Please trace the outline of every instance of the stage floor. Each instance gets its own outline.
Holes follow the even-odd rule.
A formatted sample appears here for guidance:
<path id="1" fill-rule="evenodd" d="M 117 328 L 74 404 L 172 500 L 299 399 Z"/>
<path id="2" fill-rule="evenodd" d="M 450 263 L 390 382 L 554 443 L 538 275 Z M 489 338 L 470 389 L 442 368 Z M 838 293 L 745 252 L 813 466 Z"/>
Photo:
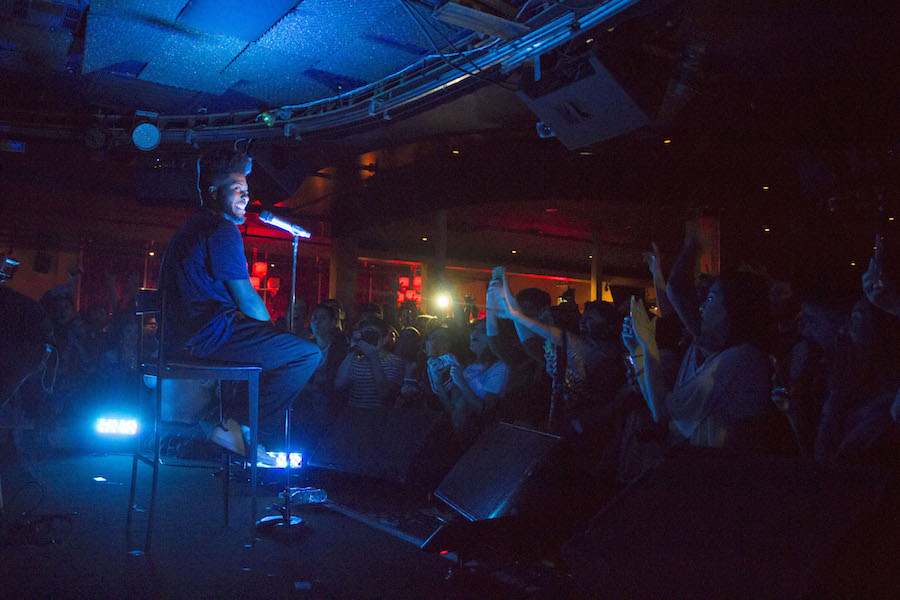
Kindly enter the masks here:
<path id="1" fill-rule="evenodd" d="M 146 513 L 136 513 L 131 539 L 126 539 L 125 529 L 131 465 L 131 455 L 67 454 L 42 457 L 28 465 L 28 472 L 7 468 L 3 474 L 3 491 L 10 526 L 26 511 L 36 514 L 76 513 L 69 526 L 58 520 L 52 531 L 55 542 L 38 545 L 7 535 L 8 546 L 0 547 L 0 577 L 5 597 L 30 598 L 300 598 L 463 598 L 516 597 L 514 590 L 484 582 L 475 585 L 445 578 L 454 563 L 446 557 L 426 553 L 415 545 L 432 527 L 421 511 L 398 508 L 410 498 L 390 500 L 387 494 L 364 494 L 361 488 L 343 490 L 344 497 L 375 506 L 362 521 L 347 515 L 354 512 L 310 504 L 296 511 L 306 522 L 299 542 L 287 545 L 265 537 L 249 545 L 249 483 L 232 480 L 231 523 L 226 528 L 222 521 L 221 475 L 216 468 L 161 467 L 157 518 L 151 555 L 133 556 L 128 550 L 142 548 Z M 149 500 L 150 468 L 139 464 L 137 505 L 145 508 Z M 276 485 L 259 487 L 258 515 L 275 514 L 265 508 L 275 502 Z M 395 515 L 419 513 L 419 519 L 392 518 L 392 508 Z M 326 488 L 330 497 L 341 497 L 340 490 Z M 23 485 L 33 479 L 43 485 Z M 322 473 L 314 483 L 323 483 Z"/>

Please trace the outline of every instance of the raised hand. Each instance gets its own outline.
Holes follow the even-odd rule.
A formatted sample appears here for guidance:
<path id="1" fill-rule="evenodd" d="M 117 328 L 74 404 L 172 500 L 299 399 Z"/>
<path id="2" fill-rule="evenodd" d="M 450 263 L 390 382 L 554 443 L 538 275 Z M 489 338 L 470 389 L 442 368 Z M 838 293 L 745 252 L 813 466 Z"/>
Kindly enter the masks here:
<path id="1" fill-rule="evenodd" d="M 656 342 L 656 319 L 652 321 L 642 302 L 632 295 L 630 309 L 631 329 L 635 338 L 642 347 L 655 346 Z"/>
<path id="2" fill-rule="evenodd" d="M 458 387 L 462 389 L 466 382 L 465 380 L 464 373 L 462 367 L 456 365 L 450 366 L 450 376 L 453 381 Z"/>
<path id="3" fill-rule="evenodd" d="M 900 290 L 885 279 L 882 261 L 876 258 L 871 258 L 867 272 L 862 275 L 862 282 L 863 290 L 868 300 L 875 306 L 893 315 L 900 317 Z"/>
<path id="4" fill-rule="evenodd" d="M 506 293 L 502 281 L 498 280 L 492 280 L 489 285 L 487 292 L 486 310 L 496 310 L 499 317 L 508 318 L 509 314 L 509 304 L 506 297 Z"/>
<path id="5" fill-rule="evenodd" d="M 654 276 L 662 274 L 660 259 L 660 250 L 655 242 L 651 244 L 652 248 L 652 251 L 643 253 L 643 259 L 648 265 L 651 272 Z"/>

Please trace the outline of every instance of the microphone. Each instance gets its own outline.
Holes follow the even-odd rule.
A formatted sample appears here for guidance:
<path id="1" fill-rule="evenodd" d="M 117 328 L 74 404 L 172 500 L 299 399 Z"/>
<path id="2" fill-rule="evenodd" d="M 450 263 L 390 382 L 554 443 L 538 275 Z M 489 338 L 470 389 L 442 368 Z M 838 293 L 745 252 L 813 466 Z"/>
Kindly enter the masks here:
<path id="1" fill-rule="evenodd" d="M 305 238 L 310 238 L 311 234 L 300 226 L 289 222 L 281 218 L 274 215 L 269 211 L 262 211 L 259 215 L 260 221 L 267 224 L 284 230 L 294 236 Z"/>

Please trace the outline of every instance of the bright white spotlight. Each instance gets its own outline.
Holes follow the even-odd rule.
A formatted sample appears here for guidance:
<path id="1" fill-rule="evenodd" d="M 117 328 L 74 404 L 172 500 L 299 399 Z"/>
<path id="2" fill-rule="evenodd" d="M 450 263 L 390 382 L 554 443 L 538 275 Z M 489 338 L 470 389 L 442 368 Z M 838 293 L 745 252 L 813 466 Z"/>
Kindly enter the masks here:
<path id="1" fill-rule="evenodd" d="M 276 465 L 273 467 L 257 462 L 258 467 L 281 468 L 285 468 L 287 466 L 286 457 L 286 453 L 282 452 L 267 452 L 268 455 L 276 459 Z M 299 468 L 302 466 L 302 454 L 292 452 L 290 455 L 292 469 Z"/>
<path id="2" fill-rule="evenodd" d="M 135 436 L 138 431 L 138 424 L 137 420 L 133 419 L 105 418 L 99 418 L 95 425 L 95 431 L 102 435 Z"/>
<path id="3" fill-rule="evenodd" d="M 442 293 L 437 295 L 435 299 L 436 305 L 439 309 L 446 310 L 451 306 L 452 300 L 449 294 L 445 293 Z"/>

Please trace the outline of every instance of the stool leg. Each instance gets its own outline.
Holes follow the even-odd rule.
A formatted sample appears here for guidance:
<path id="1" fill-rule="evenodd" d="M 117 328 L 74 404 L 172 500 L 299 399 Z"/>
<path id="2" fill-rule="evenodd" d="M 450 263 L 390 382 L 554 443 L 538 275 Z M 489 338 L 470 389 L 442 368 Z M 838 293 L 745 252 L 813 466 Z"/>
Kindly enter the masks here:
<path id="1" fill-rule="evenodd" d="M 290 441 L 292 409 L 293 401 L 286 410 L 285 427 L 285 443 L 286 463 L 285 474 L 286 472 L 285 486 L 284 521 L 285 525 L 290 525 L 291 521 L 291 463 L 290 459 L 291 445 Z"/>
<path id="2" fill-rule="evenodd" d="M 259 441 L 258 438 L 258 413 L 259 391 L 259 373 L 254 371 L 249 378 L 248 385 L 250 441 L 250 449 L 249 456 L 251 463 L 251 539 L 255 539 L 256 532 L 257 512 L 257 466 L 258 460 L 257 453 Z"/>
<path id="3" fill-rule="evenodd" d="M 223 470 L 223 492 L 224 522 L 225 526 L 229 526 L 230 498 L 230 457 L 228 452 L 223 452 L 224 461 Z M 218 409 L 219 417 L 218 419 L 220 423 L 224 422 L 224 404 L 222 386 L 222 382 L 220 379 L 217 383 L 218 387 L 219 405 Z"/>
<path id="4" fill-rule="evenodd" d="M 224 479 L 223 486 L 224 514 L 224 522 L 225 526 L 229 526 L 229 512 L 230 490 L 230 458 L 227 452 L 224 455 L 224 466 L 223 475 Z"/>
<path id="5" fill-rule="evenodd" d="M 136 479 L 138 462 L 138 458 L 135 453 L 133 456 L 130 490 L 128 509 L 126 520 L 126 532 L 130 532 L 134 509 L 135 509 Z"/>

